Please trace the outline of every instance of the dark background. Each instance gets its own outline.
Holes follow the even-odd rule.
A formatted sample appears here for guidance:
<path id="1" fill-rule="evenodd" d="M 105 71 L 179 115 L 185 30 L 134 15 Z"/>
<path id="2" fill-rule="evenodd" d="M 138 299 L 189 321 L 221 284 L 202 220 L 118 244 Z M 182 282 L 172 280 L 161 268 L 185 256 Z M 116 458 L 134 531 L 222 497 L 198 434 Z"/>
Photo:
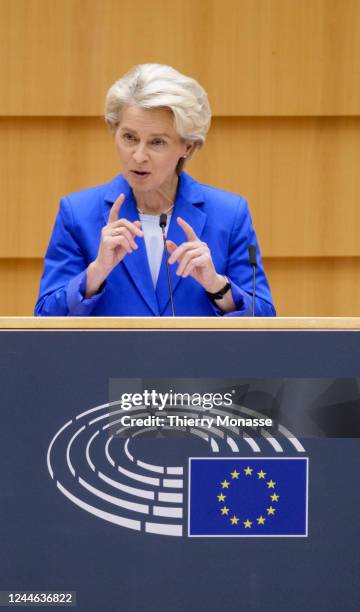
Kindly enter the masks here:
<path id="1" fill-rule="evenodd" d="M 85 612 L 138 611 L 200 611 L 357 610 L 360 596 L 359 512 L 360 508 L 359 468 L 360 448 L 356 438 L 359 407 L 360 344 L 358 332 L 86 332 L 9 332 L 0 333 L 1 428 L 0 433 L 0 590 L 77 590 L 77 609 Z M 76 507 L 58 492 L 47 471 L 46 454 L 49 442 L 59 427 L 80 412 L 109 401 L 109 379 L 130 378 L 160 378 L 289 379 L 280 400 L 282 414 L 286 406 L 298 415 L 312 405 L 307 394 L 302 398 L 302 389 L 308 389 L 312 378 L 322 393 L 315 393 L 317 422 L 308 418 L 309 435 L 302 440 L 310 460 L 309 517 L 309 537 L 305 539 L 188 539 L 140 534 L 99 520 Z M 329 431 L 323 431 L 328 420 L 331 426 Z"/>

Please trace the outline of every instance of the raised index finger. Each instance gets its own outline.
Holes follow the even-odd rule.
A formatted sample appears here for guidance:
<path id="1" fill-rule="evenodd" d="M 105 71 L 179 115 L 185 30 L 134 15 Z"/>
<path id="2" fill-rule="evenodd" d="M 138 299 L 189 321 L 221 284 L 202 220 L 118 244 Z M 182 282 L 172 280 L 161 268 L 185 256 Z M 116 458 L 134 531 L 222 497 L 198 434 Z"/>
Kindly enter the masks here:
<path id="1" fill-rule="evenodd" d="M 198 240 L 197 236 L 190 224 L 188 224 L 185 220 L 180 217 L 177 217 L 177 221 L 180 226 L 183 230 L 187 237 L 189 241 L 193 241 Z"/>
<path id="2" fill-rule="evenodd" d="M 125 199 L 125 194 L 121 193 L 114 203 L 110 211 L 109 217 L 108 220 L 108 224 L 112 223 L 118 220 L 119 212 L 120 209 Z"/>

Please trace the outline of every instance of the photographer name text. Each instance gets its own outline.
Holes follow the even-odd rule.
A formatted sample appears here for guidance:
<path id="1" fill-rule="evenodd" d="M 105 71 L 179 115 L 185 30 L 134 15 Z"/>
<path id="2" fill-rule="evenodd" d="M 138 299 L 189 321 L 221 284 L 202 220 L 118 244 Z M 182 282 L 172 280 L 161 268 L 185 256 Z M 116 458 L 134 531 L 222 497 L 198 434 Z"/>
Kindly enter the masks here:
<path id="1" fill-rule="evenodd" d="M 248 418 L 232 417 L 227 415 L 223 416 L 217 415 L 213 417 L 208 416 L 204 417 L 193 417 L 174 415 L 158 416 L 154 415 L 143 417 L 138 417 L 126 415 L 120 419 L 122 427 L 186 427 L 198 427 L 211 429 L 213 426 L 222 427 L 273 427 L 273 420 L 270 418 Z"/>

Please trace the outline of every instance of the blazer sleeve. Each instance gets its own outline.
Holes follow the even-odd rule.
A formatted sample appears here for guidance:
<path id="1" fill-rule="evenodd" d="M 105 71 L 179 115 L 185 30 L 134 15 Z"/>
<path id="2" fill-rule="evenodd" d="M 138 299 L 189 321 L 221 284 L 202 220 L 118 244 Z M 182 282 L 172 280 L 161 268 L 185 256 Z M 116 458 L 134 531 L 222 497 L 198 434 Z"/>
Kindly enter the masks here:
<path id="1" fill-rule="evenodd" d="M 252 316 L 252 308 L 253 274 L 252 267 L 249 262 L 249 256 L 248 249 L 250 245 L 255 245 L 257 254 L 255 316 L 277 316 L 273 303 L 270 288 L 266 277 L 258 244 L 247 202 L 244 198 L 240 198 L 239 204 L 231 233 L 226 274 L 229 278 L 231 285 L 232 296 L 237 309 L 231 313 L 227 313 L 223 316 Z"/>
<path id="2" fill-rule="evenodd" d="M 71 206 L 67 198 L 63 198 L 60 203 L 60 207 L 46 254 L 44 262 L 44 269 L 41 280 L 38 298 L 35 308 L 35 316 L 89 316 L 97 302 L 102 296 L 104 290 L 88 299 L 84 297 L 86 285 L 86 271 L 88 263 L 86 261 L 76 238 Z"/>

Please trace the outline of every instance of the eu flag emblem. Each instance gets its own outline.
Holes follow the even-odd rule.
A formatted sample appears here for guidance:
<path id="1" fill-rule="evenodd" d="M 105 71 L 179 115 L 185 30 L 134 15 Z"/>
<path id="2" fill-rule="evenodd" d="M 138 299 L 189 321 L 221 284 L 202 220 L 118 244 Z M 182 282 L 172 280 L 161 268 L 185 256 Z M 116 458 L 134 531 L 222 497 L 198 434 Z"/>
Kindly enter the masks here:
<path id="1" fill-rule="evenodd" d="M 189 458 L 189 493 L 188 536 L 193 537 L 197 536 L 228 537 L 302 537 L 307 536 L 307 505 L 308 459 L 304 457 L 284 458 Z"/>

